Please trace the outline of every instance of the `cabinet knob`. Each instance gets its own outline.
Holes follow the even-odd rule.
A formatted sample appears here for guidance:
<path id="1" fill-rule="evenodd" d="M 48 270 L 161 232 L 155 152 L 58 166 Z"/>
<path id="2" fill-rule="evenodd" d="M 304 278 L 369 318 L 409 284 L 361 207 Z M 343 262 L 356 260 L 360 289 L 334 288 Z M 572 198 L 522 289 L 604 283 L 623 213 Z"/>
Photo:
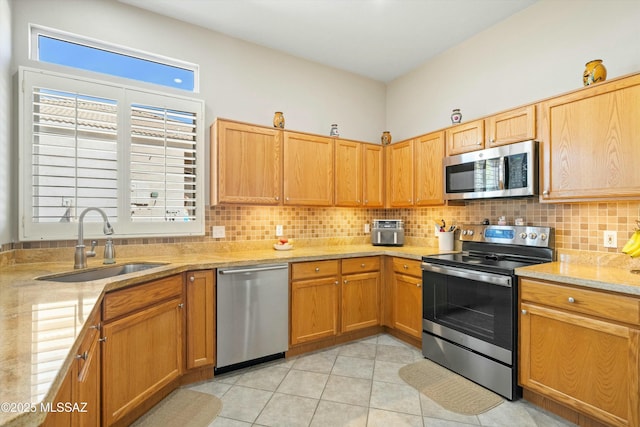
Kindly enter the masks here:
<path id="1" fill-rule="evenodd" d="M 317 266 L 315 269 L 315 272 L 319 272 L 320 270 L 319 266 L 318 268 Z"/>
<path id="2" fill-rule="evenodd" d="M 88 357 L 88 351 L 85 351 L 81 354 L 77 354 L 75 357 L 75 359 L 81 359 L 86 361 Z"/>
<path id="3" fill-rule="evenodd" d="M 90 329 L 94 329 L 99 331 L 101 329 L 101 325 L 99 322 L 98 324 L 89 326 Z"/>
<path id="4" fill-rule="evenodd" d="M 357 202 L 359 204 L 362 202 L 358 199 Z"/>
<path id="5" fill-rule="evenodd" d="M 543 192 L 543 196 L 547 196 L 549 195 L 549 191 L 548 190 L 544 190 Z"/>
<path id="6" fill-rule="evenodd" d="M 339 285 L 339 281 L 336 280 L 334 283 L 335 285 Z"/>
<path id="7" fill-rule="evenodd" d="M 569 303 L 574 303 L 575 301 L 576 300 L 572 297 L 569 297 L 568 300 Z"/>
<path id="8" fill-rule="evenodd" d="M 490 138 L 490 142 L 493 143 L 495 142 L 495 138 Z"/>
<path id="9" fill-rule="evenodd" d="M 193 276 L 192 275 L 189 279 L 190 282 L 195 282 L 195 277 Z"/>
<path id="10" fill-rule="evenodd" d="M 362 263 L 361 266 L 363 268 L 365 268 L 365 263 Z"/>
<path id="11" fill-rule="evenodd" d="M 406 264 L 404 264 L 403 267 L 405 270 L 408 269 L 408 265 Z"/>
<path id="12" fill-rule="evenodd" d="M 279 201 L 279 196 L 275 196 L 275 200 L 278 201 Z"/>
<path id="13" fill-rule="evenodd" d="M 483 144 L 479 141 L 478 141 L 476 145 L 480 146 L 481 145 Z"/>
<path id="14" fill-rule="evenodd" d="M 184 303 L 181 303 L 176 306 L 181 309 L 184 307 Z"/>
<path id="15" fill-rule="evenodd" d="M 368 204 L 368 199 L 365 199 L 364 203 L 367 204 Z"/>
<path id="16" fill-rule="evenodd" d="M 527 310 L 523 309 L 522 308 L 521 312 L 524 316 L 525 315 L 527 314 Z"/>
<path id="17" fill-rule="evenodd" d="M 289 201 L 290 200 L 289 197 L 286 197 L 286 201 Z"/>
<path id="18" fill-rule="evenodd" d="M 421 288 L 422 284 L 421 283 L 417 283 L 416 286 L 419 288 Z"/>
<path id="19" fill-rule="evenodd" d="M 107 341 L 107 337 L 103 337 L 103 338 L 98 339 L 98 342 L 105 342 Z"/>
<path id="20" fill-rule="evenodd" d="M 343 283 L 346 285 L 348 282 L 348 280 L 344 280 Z"/>

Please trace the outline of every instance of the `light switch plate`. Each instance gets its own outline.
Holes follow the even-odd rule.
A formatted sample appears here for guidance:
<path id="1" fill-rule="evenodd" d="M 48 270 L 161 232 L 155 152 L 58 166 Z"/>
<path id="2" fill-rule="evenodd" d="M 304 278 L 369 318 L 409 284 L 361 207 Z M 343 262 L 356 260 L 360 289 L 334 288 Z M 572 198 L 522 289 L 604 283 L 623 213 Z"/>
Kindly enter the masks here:
<path id="1" fill-rule="evenodd" d="M 370 233 L 370 225 L 369 223 L 365 223 L 364 226 L 364 233 Z"/>
<path id="2" fill-rule="evenodd" d="M 280 237 L 283 236 L 283 225 L 276 225 L 276 229 L 275 233 L 276 237 Z"/>
<path id="3" fill-rule="evenodd" d="M 212 238 L 225 238 L 226 235 L 225 230 L 225 226 L 212 226 L 211 229 Z"/>
<path id="4" fill-rule="evenodd" d="M 604 231 L 604 243 L 603 243 L 605 248 L 617 248 L 617 232 L 615 231 L 610 231 L 606 230 L 608 231 Z"/>

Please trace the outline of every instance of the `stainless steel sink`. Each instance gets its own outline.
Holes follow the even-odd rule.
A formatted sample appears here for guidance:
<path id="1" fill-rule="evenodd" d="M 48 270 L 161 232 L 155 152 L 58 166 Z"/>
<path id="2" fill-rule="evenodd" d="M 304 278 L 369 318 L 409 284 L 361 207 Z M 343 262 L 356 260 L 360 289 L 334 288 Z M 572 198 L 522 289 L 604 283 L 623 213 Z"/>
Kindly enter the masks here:
<path id="1" fill-rule="evenodd" d="M 84 282 L 108 278 L 149 269 L 165 265 L 168 263 L 128 263 L 126 264 L 116 265 L 112 266 L 83 271 L 76 271 L 45 276 L 38 277 L 37 280 L 43 280 L 61 282 Z"/>

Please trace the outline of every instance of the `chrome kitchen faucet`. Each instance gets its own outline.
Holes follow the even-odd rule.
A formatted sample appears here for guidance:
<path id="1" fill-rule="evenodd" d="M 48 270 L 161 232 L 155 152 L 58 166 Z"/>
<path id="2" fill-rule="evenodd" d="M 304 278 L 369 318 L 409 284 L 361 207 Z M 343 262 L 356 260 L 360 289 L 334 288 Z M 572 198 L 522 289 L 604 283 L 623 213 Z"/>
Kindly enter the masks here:
<path id="1" fill-rule="evenodd" d="M 78 241 L 75 248 L 74 263 L 74 269 L 81 269 L 87 267 L 87 257 L 95 257 L 95 252 L 94 250 L 97 243 L 96 241 L 92 241 L 91 251 L 84 252 L 85 247 L 83 236 L 83 220 L 87 212 L 92 211 L 96 211 L 102 215 L 104 223 L 103 229 L 104 235 L 111 235 L 114 231 L 108 220 L 106 213 L 101 208 L 90 207 L 83 210 L 79 217 L 78 234 Z M 114 250 L 112 245 L 105 245 L 105 263 L 113 263 Z M 107 260 L 107 255 L 109 256 Z"/>

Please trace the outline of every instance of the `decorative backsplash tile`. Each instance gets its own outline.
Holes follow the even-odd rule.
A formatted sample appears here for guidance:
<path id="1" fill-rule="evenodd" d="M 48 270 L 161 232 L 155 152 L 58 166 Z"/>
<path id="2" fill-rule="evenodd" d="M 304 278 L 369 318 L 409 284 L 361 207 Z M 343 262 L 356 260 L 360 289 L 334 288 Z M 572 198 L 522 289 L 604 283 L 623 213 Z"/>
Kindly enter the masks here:
<path id="1" fill-rule="evenodd" d="M 275 240 L 275 229 L 278 224 L 283 225 L 284 235 L 293 239 L 322 239 L 334 237 L 368 237 L 363 225 L 379 218 L 398 218 L 405 221 L 405 237 L 418 239 L 432 246 L 438 246 L 434 234 L 434 220 L 444 219 L 450 225 L 480 223 L 487 217 L 494 225 L 500 216 L 505 216 L 508 224 L 513 224 L 516 218 L 523 218 L 526 225 L 543 225 L 555 228 L 555 248 L 589 251 L 618 252 L 636 226 L 636 219 L 640 218 L 640 202 L 589 203 L 571 204 L 542 204 L 536 199 L 507 199 L 503 200 L 483 200 L 467 202 L 465 206 L 401 209 L 367 209 L 347 208 L 230 206 L 214 206 L 207 211 L 206 235 L 198 237 L 170 238 L 120 239 L 114 236 L 114 240 L 117 245 L 157 244 L 218 241 L 233 242 Z M 1 250 L 40 248 L 74 247 L 75 239 L 63 241 L 43 242 L 27 242 L 1 246 Z M 603 248 L 603 230 L 618 231 L 618 249 Z M 226 235 L 225 239 L 212 239 L 210 230 L 213 225 L 225 227 Z"/>

